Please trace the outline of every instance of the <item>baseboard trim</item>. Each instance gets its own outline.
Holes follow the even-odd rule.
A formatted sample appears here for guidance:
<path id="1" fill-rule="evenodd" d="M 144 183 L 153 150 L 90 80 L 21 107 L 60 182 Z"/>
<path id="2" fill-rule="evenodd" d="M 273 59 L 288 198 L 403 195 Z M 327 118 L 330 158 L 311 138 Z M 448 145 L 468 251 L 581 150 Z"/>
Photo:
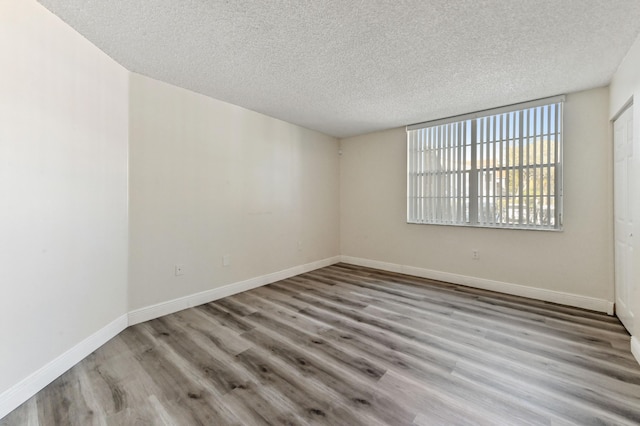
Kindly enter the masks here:
<path id="1" fill-rule="evenodd" d="M 495 291 L 545 301 L 602 312 L 613 315 L 613 302 L 602 299 L 593 298 L 574 294 L 532 287 L 517 284 L 498 281 L 415 267 L 348 256 L 341 256 L 341 262 L 388 271 L 453 283 L 471 287 Z"/>
<path id="2" fill-rule="evenodd" d="M 640 364 L 640 340 L 635 336 L 631 336 L 631 351 L 634 357 L 639 364 Z"/>
<path id="3" fill-rule="evenodd" d="M 341 256 L 336 256 L 297 266 L 276 272 L 264 275 L 194 294 L 131 311 L 128 316 L 129 320 L 129 325 L 133 325 L 196 306 L 259 287 L 304 273 L 308 272 L 340 262 Z"/>
<path id="4" fill-rule="evenodd" d="M 128 318 L 126 314 L 119 317 L 110 323 L 71 348 L 1 394 L 0 395 L 0 420 L 30 398 L 50 383 L 126 328 L 128 324 Z"/>

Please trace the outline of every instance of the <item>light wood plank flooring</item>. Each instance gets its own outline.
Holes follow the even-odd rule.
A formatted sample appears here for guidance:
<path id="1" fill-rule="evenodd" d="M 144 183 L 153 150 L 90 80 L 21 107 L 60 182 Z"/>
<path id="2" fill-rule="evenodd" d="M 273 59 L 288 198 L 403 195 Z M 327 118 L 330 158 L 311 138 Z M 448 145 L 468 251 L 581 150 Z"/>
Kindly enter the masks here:
<path id="1" fill-rule="evenodd" d="M 629 336 L 615 317 L 558 305 L 349 265 L 339 264 L 128 328 L 0 421 L 0 425 L 201 425 L 451 425 L 640 424 L 640 367 L 629 352 Z"/>

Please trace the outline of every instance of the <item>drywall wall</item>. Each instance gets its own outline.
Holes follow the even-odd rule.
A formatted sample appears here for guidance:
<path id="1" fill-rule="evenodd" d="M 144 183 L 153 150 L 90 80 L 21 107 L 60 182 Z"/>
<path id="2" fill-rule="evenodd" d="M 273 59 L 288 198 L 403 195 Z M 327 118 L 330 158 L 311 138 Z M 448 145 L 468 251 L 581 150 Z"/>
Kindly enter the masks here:
<path id="1" fill-rule="evenodd" d="M 341 254 L 345 256 L 518 285 L 609 301 L 613 301 L 611 161 L 611 147 L 608 119 L 608 88 L 600 88 L 567 95 L 564 112 L 564 232 L 552 232 L 486 229 L 428 225 L 410 225 L 406 223 L 406 135 L 404 127 L 341 140 Z M 472 249 L 479 249 L 480 260 L 472 260 Z"/>
<path id="2" fill-rule="evenodd" d="M 0 281 L 0 394 L 127 312 L 127 202 L 128 72 L 35 1 L 5 1 L 0 1 L 0 257 L 3 271 Z"/>
<path id="3" fill-rule="evenodd" d="M 129 290 L 130 310 L 135 310 L 240 281 L 339 255 L 339 174 L 338 141 L 334 138 L 136 74 L 130 74 L 130 249 Z M 184 275 L 175 276 L 175 264 L 183 265 Z M 223 267 L 223 256 L 229 256 L 230 265 Z"/>
<path id="4" fill-rule="evenodd" d="M 632 232 L 635 239 L 635 248 L 632 261 L 633 267 L 633 291 L 632 298 L 635 309 L 635 318 L 631 332 L 637 340 L 640 332 L 640 252 L 640 237 L 640 231 L 637 224 L 640 224 L 640 100 L 640 37 L 638 37 L 614 75 L 610 87 L 610 104 L 609 117 L 613 120 L 620 111 L 626 106 L 629 101 L 633 100 L 634 104 L 633 130 L 634 144 L 634 153 L 629 172 L 631 176 L 630 183 L 633 194 L 629 199 L 633 216 L 634 229 Z M 636 355 L 640 363 L 640 351 Z"/>

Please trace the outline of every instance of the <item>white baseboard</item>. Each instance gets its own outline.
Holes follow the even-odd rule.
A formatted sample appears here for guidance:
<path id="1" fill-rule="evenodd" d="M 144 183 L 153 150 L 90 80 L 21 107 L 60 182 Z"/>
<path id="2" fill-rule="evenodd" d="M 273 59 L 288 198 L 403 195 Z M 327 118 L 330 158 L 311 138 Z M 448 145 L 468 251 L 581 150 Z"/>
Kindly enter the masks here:
<path id="1" fill-rule="evenodd" d="M 347 256 L 341 256 L 341 261 L 345 263 L 426 278 L 483 289 L 545 301 L 581 308 L 602 312 L 613 315 L 613 302 L 606 300 L 551 290 L 492 280 L 409 266 L 366 259 Z"/>
<path id="2" fill-rule="evenodd" d="M 637 337 L 633 336 L 631 336 L 631 351 L 637 362 L 640 364 L 640 341 Z"/>
<path id="3" fill-rule="evenodd" d="M 138 309 L 129 313 L 129 325 L 133 325 L 196 306 L 265 285 L 297 275 L 334 264 L 340 262 L 340 256 L 337 256 L 297 266 L 280 271 L 223 286 L 154 305 Z"/>
<path id="4" fill-rule="evenodd" d="M 0 419 L 8 414 L 30 398 L 50 383 L 119 333 L 127 327 L 128 323 L 128 318 L 126 314 L 121 316 L 48 363 L 24 379 L 1 394 L 0 395 Z"/>

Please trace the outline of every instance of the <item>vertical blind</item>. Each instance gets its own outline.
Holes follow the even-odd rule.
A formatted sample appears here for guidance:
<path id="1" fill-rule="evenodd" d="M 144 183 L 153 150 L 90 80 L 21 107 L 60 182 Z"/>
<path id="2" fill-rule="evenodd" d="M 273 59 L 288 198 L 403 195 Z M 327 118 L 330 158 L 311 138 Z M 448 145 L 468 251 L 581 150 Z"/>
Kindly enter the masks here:
<path id="1" fill-rule="evenodd" d="M 562 224 L 562 107 L 564 96 L 530 102 L 407 127 L 408 174 L 407 187 L 407 219 L 409 223 L 458 225 L 528 229 L 559 229 Z"/>

